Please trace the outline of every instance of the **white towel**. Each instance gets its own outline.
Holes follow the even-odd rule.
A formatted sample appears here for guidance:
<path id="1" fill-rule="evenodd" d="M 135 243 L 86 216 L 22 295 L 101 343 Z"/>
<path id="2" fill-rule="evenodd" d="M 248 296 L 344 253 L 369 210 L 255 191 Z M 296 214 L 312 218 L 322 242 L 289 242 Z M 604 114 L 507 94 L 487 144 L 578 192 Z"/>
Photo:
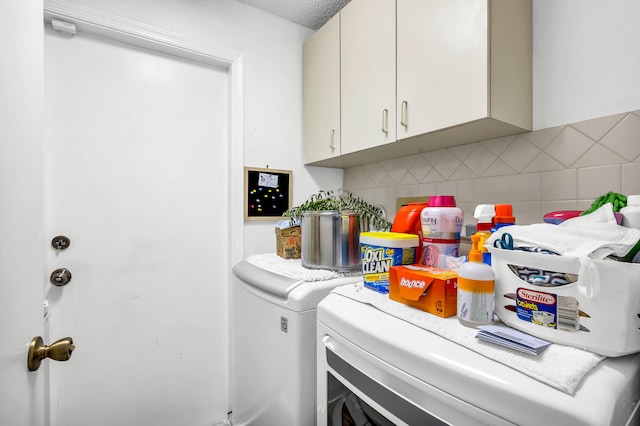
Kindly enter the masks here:
<path id="1" fill-rule="evenodd" d="M 591 214 L 570 219 L 558 225 L 539 223 L 528 225 L 515 225 L 499 228 L 486 240 L 485 245 L 490 247 L 506 233 L 512 235 L 514 247 L 531 246 L 544 248 L 562 255 L 582 258 L 603 259 L 612 254 L 621 257 L 627 255 L 640 239 L 640 230 L 617 225 L 611 204 L 607 203 Z"/>
<path id="2" fill-rule="evenodd" d="M 338 278 L 362 275 L 362 271 L 346 272 L 340 272 L 323 269 L 310 269 L 303 267 L 300 259 L 285 259 L 278 256 L 274 253 L 261 254 L 248 256 L 247 261 L 257 266 L 275 273 L 281 274 L 286 276 L 304 281 L 312 282 L 317 281 L 324 281 Z"/>
<path id="3" fill-rule="evenodd" d="M 541 354 L 537 356 L 525 354 L 511 349 L 505 348 L 480 341 L 475 337 L 479 330 L 461 325 L 456 317 L 442 318 L 392 300 L 387 296 L 365 288 L 358 284 L 352 284 L 335 288 L 332 292 L 363 303 L 369 304 L 382 311 L 411 323 L 421 328 L 425 329 L 523 373 L 533 378 L 571 395 L 575 393 L 576 388 L 586 374 L 598 364 L 604 357 L 584 350 L 557 344 L 552 344 Z"/>

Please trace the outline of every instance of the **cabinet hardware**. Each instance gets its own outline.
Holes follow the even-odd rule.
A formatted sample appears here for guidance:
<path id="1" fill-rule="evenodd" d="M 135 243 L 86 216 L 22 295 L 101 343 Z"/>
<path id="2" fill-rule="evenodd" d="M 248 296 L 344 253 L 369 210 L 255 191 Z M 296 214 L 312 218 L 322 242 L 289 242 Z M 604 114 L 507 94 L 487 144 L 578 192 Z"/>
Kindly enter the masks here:
<path id="1" fill-rule="evenodd" d="M 335 148 L 334 141 L 335 129 L 331 129 L 330 132 L 330 142 L 329 146 L 332 151 L 336 149 Z"/>
<path id="2" fill-rule="evenodd" d="M 401 104 L 401 120 L 400 122 L 403 127 L 407 128 L 408 126 L 408 122 L 407 118 L 408 112 L 408 102 L 404 99 Z"/>
<path id="3" fill-rule="evenodd" d="M 384 108 L 382 112 L 382 126 L 381 131 L 386 134 L 388 134 L 388 109 Z"/>

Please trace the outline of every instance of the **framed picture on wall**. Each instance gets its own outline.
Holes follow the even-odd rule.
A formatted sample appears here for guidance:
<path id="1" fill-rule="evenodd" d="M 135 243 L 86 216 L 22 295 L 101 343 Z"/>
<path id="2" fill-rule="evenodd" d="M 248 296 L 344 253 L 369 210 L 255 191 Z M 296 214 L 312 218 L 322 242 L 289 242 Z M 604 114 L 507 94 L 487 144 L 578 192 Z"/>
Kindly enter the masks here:
<path id="1" fill-rule="evenodd" d="M 291 208 L 292 190 L 292 172 L 287 170 L 281 170 L 266 168 L 259 168 L 245 167 L 245 185 L 244 189 L 245 213 L 245 220 L 278 220 L 283 218 L 282 214 L 286 211 Z"/>

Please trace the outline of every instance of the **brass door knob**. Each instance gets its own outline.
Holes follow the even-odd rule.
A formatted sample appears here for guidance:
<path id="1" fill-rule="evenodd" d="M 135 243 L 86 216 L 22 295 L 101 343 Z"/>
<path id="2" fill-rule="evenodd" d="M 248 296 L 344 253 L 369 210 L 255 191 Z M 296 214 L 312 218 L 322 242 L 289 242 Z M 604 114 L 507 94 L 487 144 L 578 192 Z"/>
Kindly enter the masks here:
<path id="1" fill-rule="evenodd" d="M 37 371 L 43 359 L 48 358 L 59 361 L 65 361 L 69 360 L 75 347 L 72 338 L 68 337 L 59 340 L 48 346 L 44 345 L 42 337 L 36 335 L 32 340 L 29 346 L 27 363 L 29 371 Z"/>

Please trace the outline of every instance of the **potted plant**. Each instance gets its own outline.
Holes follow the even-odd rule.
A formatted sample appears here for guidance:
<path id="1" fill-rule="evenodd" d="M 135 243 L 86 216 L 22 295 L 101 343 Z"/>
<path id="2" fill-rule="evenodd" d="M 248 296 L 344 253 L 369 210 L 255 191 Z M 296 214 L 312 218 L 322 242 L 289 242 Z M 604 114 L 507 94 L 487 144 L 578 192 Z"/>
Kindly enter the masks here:
<path id="1" fill-rule="evenodd" d="M 282 216 L 289 217 L 292 226 L 300 225 L 303 214 L 308 211 L 323 211 L 354 212 L 360 217 L 361 230 L 366 232 L 372 229 L 380 231 L 388 231 L 391 227 L 391 222 L 387 220 L 381 207 L 372 205 L 351 192 L 342 190 L 338 191 L 320 191 L 311 195 L 305 202 L 284 212 Z"/>
<path id="2" fill-rule="evenodd" d="M 379 231 L 388 231 L 391 227 L 391 222 L 387 220 L 381 207 L 373 206 L 351 192 L 341 191 L 319 191 L 302 204 L 286 211 L 282 216 L 289 217 L 290 226 L 294 229 L 300 229 L 301 254 L 302 266 L 313 269 L 328 269 L 341 272 L 351 271 L 361 269 L 359 237 L 361 231 L 369 231 L 370 228 Z"/>

